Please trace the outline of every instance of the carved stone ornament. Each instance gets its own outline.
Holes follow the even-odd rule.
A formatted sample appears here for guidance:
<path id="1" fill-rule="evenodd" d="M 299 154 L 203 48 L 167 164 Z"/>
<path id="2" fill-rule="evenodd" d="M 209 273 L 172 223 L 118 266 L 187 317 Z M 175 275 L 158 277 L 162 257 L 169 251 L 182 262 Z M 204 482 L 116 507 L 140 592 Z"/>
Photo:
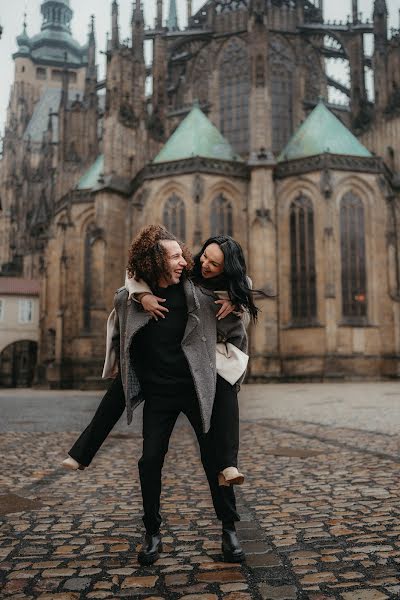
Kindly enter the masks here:
<path id="1" fill-rule="evenodd" d="M 138 124 L 138 119 L 135 115 L 134 111 L 131 105 L 127 102 L 123 102 L 120 106 L 119 113 L 118 117 L 120 122 L 126 127 L 131 128 L 135 128 Z"/>
<path id="2" fill-rule="evenodd" d="M 195 203 L 198 204 L 200 203 L 203 197 L 204 193 L 204 181 L 202 177 L 198 174 L 197 173 L 194 177 L 193 184 L 193 195 Z"/>
<path id="3" fill-rule="evenodd" d="M 330 198 L 332 194 L 333 189 L 332 188 L 332 179 L 331 172 L 329 169 L 325 169 L 321 172 L 320 185 L 321 192 L 326 199 Z"/>
<path id="4" fill-rule="evenodd" d="M 381 158 L 375 157 L 363 157 L 328 154 L 319 154 L 321 155 L 312 156 L 285 162 L 279 163 L 276 167 L 274 175 L 278 179 L 313 171 L 328 169 L 337 170 L 371 173 L 382 173 L 384 168 Z"/>

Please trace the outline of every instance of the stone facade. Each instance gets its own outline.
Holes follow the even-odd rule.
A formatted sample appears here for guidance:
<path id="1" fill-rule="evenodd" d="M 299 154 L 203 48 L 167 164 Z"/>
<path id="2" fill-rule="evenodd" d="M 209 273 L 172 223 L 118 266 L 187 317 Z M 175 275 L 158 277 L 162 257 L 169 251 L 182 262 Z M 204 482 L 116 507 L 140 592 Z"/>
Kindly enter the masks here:
<path id="1" fill-rule="evenodd" d="M 54 386 L 88 386 L 98 382 L 104 350 L 105 323 L 116 289 L 122 285 L 130 241 L 141 226 L 155 222 L 166 223 L 196 251 L 209 235 L 224 228 L 243 245 L 254 287 L 271 295 L 256 299 L 262 311 L 257 327 L 250 330 L 252 379 L 398 376 L 400 363 L 399 312 L 400 291 L 398 165 L 398 100 L 392 76 L 400 55 L 396 34 L 387 39 L 385 2 L 376 0 L 373 21 L 361 23 L 357 11 L 346 25 L 324 23 L 318 2 L 265 2 L 261 0 L 212 1 L 190 17 L 187 29 L 179 32 L 172 14 L 163 28 L 162 2 L 157 2 L 157 21 L 154 29 L 145 29 L 142 6 L 136 1 L 132 16 L 132 45 L 119 40 L 118 2 L 111 5 L 111 36 L 106 53 L 107 71 L 105 82 L 96 80 L 94 22 L 86 46 L 81 48 L 68 38 L 59 40 L 60 58 L 56 62 L 45 53 L 47 39 L 33 43 L 24 29 L 15 58 L 15 82 L 12 90 L 1 165 L 0 260 L 4 274 L 22 273 L 42 281 L 38 378 Z M 329 151 L 289 161 L 276 158 L 331 84 L 349 96 L 348 108 L 329 106 L 379 158 L 333 154 Z M 240 162 L 187 155 L 180 161 L 152 162 L 190 110 L 195 101 L 242 158 Z M 366 98 L 362 37 L 364 33 L 375 33 L 376 49 L 372 64 L 380 92 L 375 105 Z M 323 57 L 346 57 L 353 73 L 349 90 L 325 75 Z M 144 64 L 143 43 L 146 38 L 154 43 L 151 69 Z M 46 0 L 41 11 L 69 8 L 67 0 Z M 152 96 L 146 96 L 146 77 L 152 76 Z M 328 38 L 337 40 L 334 48 L 323 43 Z M 351 278 L 361 278 L 356 287 Z M 52 69 L 59 72 L 52 81 Z"/>

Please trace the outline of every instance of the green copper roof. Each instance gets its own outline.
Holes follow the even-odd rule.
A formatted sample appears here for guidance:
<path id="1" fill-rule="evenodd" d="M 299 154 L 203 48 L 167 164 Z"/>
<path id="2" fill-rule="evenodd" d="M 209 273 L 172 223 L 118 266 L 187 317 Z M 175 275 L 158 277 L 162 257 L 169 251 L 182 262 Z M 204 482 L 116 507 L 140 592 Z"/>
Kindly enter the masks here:
<path id="1" fill-rule="evenodd" d="M 104 170 L 104 154 L 98 156 L 95 162 L 91 166 L 84 174 L 81 178 L 77 185 L 77 190 L 89 190 L 96 186 L 98 182 L 100 175 Z"/>
<path id="2" fill-rule="evenodd" d="M 197 106 L 194 106 L 190 112 L 180 124 L 159 153 L 152 163 L 160 163 L 181 160 L 197 156 L 202 157 L 230 161 L 238 161 L 242 162 L 242 160 L 235 152 L 229 143 L 218 130 Z"/>
<path id="3" fill-rule="evenodd" d="M 280 162 L 326 153 L 342 155 L 349 155 L 363 157 L 372 157 L 371 153 L 360 142 L 326 106 L 321 100 L 292 137 L 277 159 Z"/>

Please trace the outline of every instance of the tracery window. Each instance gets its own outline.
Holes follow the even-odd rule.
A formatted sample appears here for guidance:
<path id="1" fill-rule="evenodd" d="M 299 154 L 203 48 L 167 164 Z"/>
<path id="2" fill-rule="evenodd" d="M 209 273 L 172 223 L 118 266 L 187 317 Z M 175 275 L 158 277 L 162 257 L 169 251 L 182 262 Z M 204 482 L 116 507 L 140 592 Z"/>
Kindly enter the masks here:
<path id="1" fill-rule="evenodd" d="M 207 51 L 202 51 L 199 55 L 196 60 L 193 70 L 192 75 L 192 83 L 193 95 L 194 99 L 199 101 L 200 105 L 208 101 L 209 87 L 209 61 Z"/>
<path id="2" fill-rule="evenodd" d="M 179 239 L 184 241 L 186 238 L 185 207 L 183 200 L 174 193 L 165 203 L 163 213 L 163 223 L 167 229 Z"/>
<path id="3" fill-rule="evenodd" d="M 217 13 L 228 12 L 234 11 L 242 9 L 246 9 L 248 5 L 248 0 L 215 0 L 215 7 Z"/>
<path id="4" fill-rule="evenodd" d="M 210 230 L 212 236 L 221 235 L 228 235 L 233 236 L 233 211 L 232 204 L 222 193 L 213 200 L 211 205 L 210 222 Z"/>
<path id="5" fill-rule="evenodd" d="M 93 326 L 91 313 L 92 309 L 102 305 L 104 294 L 104 277 L 105 243 L 101 231 L 94 223 L 90 223 L 86 230 L 84 240 L 84 271 L 83 294 L 83 328 L 86 332 L 90 332 Z"/>
<path id="6" fill-rule="evenodd" d="M 278 37 L 271 40 L 269 52 L 270 77 L 271 85 L 271 99 L 272 109 L 271 113 L 272 133 L 272 148 L 275 153 L 280 152 L 289 140 L 293 132 L 293 75 L 294 59 L 288 45 Z"/>
<path id="7" fill-rule="evenodd" d="M 348 192 L 342 199 L 340 209 L 341 267 L 342 297 L 342 309 L 343 317 L 355 322 L 364 321 L 367 315 L 367 294 L 366 265 L 364 207 L 362 201 L 352 192 Z"/>
<path id="8" fill-rule="evenodd" d="M 246 47 L 237 40 L 232 39 L 223 51 L 219 68 L 220 76 L 220 129 L 222 134 L 226 136 L 237 152 L 245 154 L 249 148 L 249 99 L 250 89 L 249 60 Z"/>
<path id="9" fill-rule="evenodd" d="M 292 322 L 297 323 L 311 323 L 317 316 L 315 250 L 314 225 L 314 216 L 312 203 L 310 199 L 301 195 L 290 205 L 290 256 L 291 310 Z"/>

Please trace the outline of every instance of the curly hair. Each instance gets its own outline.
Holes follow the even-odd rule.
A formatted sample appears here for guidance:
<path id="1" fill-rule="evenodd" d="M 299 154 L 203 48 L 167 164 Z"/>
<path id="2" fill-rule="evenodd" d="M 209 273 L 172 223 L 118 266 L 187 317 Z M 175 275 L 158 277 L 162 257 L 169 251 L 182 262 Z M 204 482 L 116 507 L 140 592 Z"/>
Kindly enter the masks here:
<path id="1" fill-rule="evenodd" d="M 190 272 L 193 266 L 193 261 L 192 256 L 188 248 L 163 226 L 159 225 L 151 225 L 141 229 L 133 241 L 129 251 L 129 258 L 127 266 L 128 274 L 129 278 L 135 277 L 136 280 L 144 280 L 152 290 L 158 286 L 158 282 L 169 270 L 166 251 L 164 247 L 160 242 L 165 241 L 176 241 L 182 249 L 183 256 L 187 263 L 186 272 Z"/>

